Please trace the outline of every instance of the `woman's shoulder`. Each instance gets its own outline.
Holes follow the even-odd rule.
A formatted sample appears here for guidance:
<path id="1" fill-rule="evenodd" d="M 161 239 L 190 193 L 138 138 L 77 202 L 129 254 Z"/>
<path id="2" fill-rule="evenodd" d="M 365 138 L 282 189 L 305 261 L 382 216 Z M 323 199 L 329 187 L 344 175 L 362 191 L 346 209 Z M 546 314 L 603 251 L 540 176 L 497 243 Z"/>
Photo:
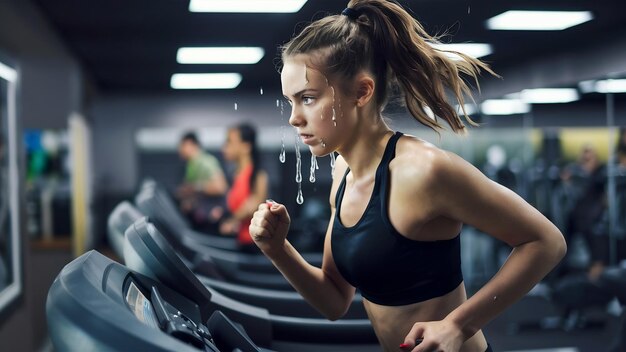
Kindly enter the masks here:
<path id="1" fill-rule="evenodd" d="M 394 178 L 401 182 L 410 184 L 416 182 L 421 185 L 428 185 L 441 179 L 442 173 L 452 172 L 458 165 L 458 156 L 453 153 L 438 147 L 431 143 L 410 135 L 404 135 L 398 142 L 396 149 L 396 155 L 389 165 L 390 171 L 394 174 Z"/>

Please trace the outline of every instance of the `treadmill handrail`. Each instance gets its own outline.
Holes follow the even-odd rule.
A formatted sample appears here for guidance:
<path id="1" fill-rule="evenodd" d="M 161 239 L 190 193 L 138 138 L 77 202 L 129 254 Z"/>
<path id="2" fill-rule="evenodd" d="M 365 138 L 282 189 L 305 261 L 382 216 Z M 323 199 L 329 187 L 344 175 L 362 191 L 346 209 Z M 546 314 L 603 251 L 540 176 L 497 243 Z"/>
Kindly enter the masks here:
<path id="1" fill-rule="evenodd" d="M 315 342 L 355 344 L 374 343 L 378 341 L 369 319 L 358 319 L 329 321 L 321 319 L 289 317 L 283 316 L 271 315 L 270 318 L 272 324 L 274 340 L 286 340 L 304 342 Z M 351 339 L 346 339 L 346 335 L 350 335 Z"/>
<path id="2" fill-rule="evenodd" d="M 324 316 L 314 309 L 299 293 L 295 292 L 257 288 L 226 282 L 219 280 L 201 276 L 197 276 L 203 284 L 221 293 L 230 298 L 249 304 L 267 309 L 272 314 L 303 317 L 315 317 L 320 318 Z M 363 308 L 361 295 L 357 293 L 354 296 L 349 309 L 343 319 L 362 319 L 367 318 L 367 314 Z"/>

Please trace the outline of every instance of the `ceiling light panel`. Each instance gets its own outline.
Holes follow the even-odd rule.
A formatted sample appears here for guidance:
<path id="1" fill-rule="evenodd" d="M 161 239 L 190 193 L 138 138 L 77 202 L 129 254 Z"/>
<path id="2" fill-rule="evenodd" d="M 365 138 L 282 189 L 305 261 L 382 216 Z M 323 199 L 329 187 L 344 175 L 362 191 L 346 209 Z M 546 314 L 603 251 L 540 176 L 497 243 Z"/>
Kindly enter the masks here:
<path id="1" fill-rule="evenodd" d="M 264 49 L 259 47 L 184 47 L 177 50 L 177 62 L 183 64 L 256 64 L 264 57 Z"/>
<path id="2" fill-rule="evenodd" d="M 297 13 L 308 0 L 191 0 L 189 6 L 189 12 L 204 12 L 227 13 Z"/>
<path id="3" fill-rule="evenodd" d="M 489 99 L 491 100 L 486 100 L 480 105 L 480 109 L 483 114 L 488 115 L 505 115 L 522 114 L 530 112 L 530 105 L 518 99 Z"/>
<path id="4" fill-rule="evenodd" d="M 489 55 L 493 52 L 492 46 L 490 44 L 482 43 L 452 43 L 450 44 L 432 44 L 430 45 L 436 49 L 446 51 L 456 51 L 475 58 L 478 58 Z M 460 59 L 459 55 L 452 53 L 445 53 L 450 57 L 454 59 Z"/>
<path id="5" fill-rule="evenodd" d="M 521 99 L 524 103 L 535 104 L 564 103 L 567 103 L 579 100 L 580 97 L 578 91 L 574 88 L 539 88 L 537 89 L 526 89 L 518 93 L 514 93 L 507 97 L 517 98 Z"/>
<path id="6" fill-rule="evenodd" d="M 464 104 L 462 109 L 460 105 L 455 105 L 455 108 L 458 115 L 464 115 L 462 114 L 472 115 L 478 113 L 478 109 L 476 105 L 477 104 Z"/>
<path id="7" fill-rule="evenodd" d="M 495 30 L 563 30 L 575 26 L 593 19 L 593 14 L 588 11 L 526 11 L 510 10 L 489 19 L 486 23 L 488 29 Z"/>
<path id="8" fill-rule="evenodd" d="M 201 74 L 173 74 L 170 83 L 171 88 L 176 89 L 234 89 L 239 85 L 242 79 L 241 75 L 237 73 L 205 73 Z"/>
<path id="9" fill-rule="evenodd" d="M 587 92 L 606 93 L 626 93 L 626 79 L 604 79 L 597 81 L 591 81 L 591 83 L 581 82 L 580 86 L 582 91 L 585 83 L 589 84 L 589 88 L 585 87 Z"/>

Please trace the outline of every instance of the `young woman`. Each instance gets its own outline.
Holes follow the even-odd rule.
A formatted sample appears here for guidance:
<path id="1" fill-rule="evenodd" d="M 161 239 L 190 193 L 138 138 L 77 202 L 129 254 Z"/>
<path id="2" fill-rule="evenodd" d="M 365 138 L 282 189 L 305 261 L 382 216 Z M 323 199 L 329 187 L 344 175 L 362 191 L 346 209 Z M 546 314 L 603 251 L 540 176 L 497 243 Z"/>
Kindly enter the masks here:
<path id="1" fill-rule="evenodd" d="M 253 240 L 305 299 L 330 320 L 338 319 L 345 313 L 357 288 L 361 291 L 365 307 L 384 351 L 450 351 L 481 352 L 490 350 L 480 328 L 523 296 L 559 262 L 567 248 L 560 231 L 540 213 L 511 191 L 491 181 L 469 163 L 422 140 L 390 130 L 381 115 L 393 83 L 397 83 L 410 113 L 421 123 L 434 129 L 442 127 L 437 119 L 429 118 L 424 109 L 429 108 L 456 132 L 464 132 L 465 126 L 446 99 L 446 90 L 451 91 L 460 105 L 468 88 L 459 73 L 475 78 L 481 68 L 491 72 L 481 61 L 462 55 L 459 61 L 448 60 L 444 52 L 432 48 L 428 43 L 435 42 L 407 12 L 394 2 L 382 0 L 352 0 L 341 15 L 328 16 L 309 25 L 283 48 L 282 89 L 292 108 L 290 121 L 313 154 L 322 156 L 335 151 L 339 153 L 329 200 L 332 212 L 325 242 L 322 268 L 309 265 L 286 239 L 290 222 L 289 214 L 282 204 L 260 204 L 249 227 Z M 467 300 L 460 265 L 459 233 L 464 222 L 513 246 L 510 257 L 497 274 L 482 288 Z"/>
<path id="2" fill-rule="evenodd" d="M 245 123 L 236 126 L 228 130 L 227 138 L 222 150 L 225 160 L 232 162 L 236 165 L 235 173 L 231 187 L 227 194 L 226 201 L 230 216 L 221 222 L 220 232 L 224 234 L 236 234 L 238 243 L 242 251 L 259 251 L 250 236 L 249 227 L 251 218 L 257 207 L 258 203 L 267 198 L 268 186 L 267 174 L 259 168 L 259 156 L 256 141 L 256 131 L 254 127 Z"/>

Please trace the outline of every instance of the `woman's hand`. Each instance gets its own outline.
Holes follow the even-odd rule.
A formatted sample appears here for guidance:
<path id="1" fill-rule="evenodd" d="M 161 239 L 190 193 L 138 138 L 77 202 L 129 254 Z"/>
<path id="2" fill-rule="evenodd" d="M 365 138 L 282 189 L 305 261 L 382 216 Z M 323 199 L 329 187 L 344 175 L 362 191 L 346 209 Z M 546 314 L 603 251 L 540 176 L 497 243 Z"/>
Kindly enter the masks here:
<path id="1" fill-rule="evenodd" d="M 290 226 L 290 217 L 285 206 L 281 204 L 273 202 L 267 202 L 259 205 L 258 209 L 254 214 L 249 227 L 251 237 L 262 252 L 271 257 L 273 252 L 280 250 L 283 246 Z"/>
<path id="2" fill-rule="evenodd" d="M 400 351 L 423 352 L 432 352 L 436 351 L 449 352 L 458 352 L 466 339 L 462 332 L 460 327 L 449 321 L 443 320 L 439 321 L 423 322 L 415 323 L 410 331 L 405 338 L 404 343 L 400 345 Z M 416 344 L 417 340 L 421 340 L 420 344 Z"/>

